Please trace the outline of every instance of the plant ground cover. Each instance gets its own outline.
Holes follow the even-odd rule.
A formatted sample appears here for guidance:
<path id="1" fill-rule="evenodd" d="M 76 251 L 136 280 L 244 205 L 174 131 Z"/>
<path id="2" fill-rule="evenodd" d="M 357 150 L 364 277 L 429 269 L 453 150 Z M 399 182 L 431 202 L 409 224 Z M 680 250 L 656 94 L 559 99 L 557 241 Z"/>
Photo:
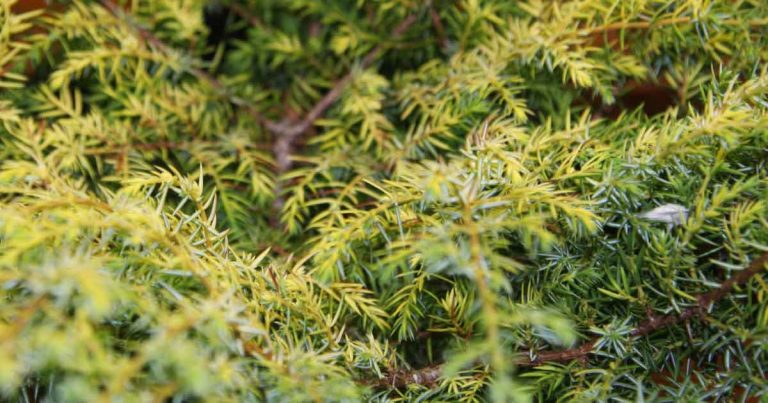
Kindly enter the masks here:
<path id="1" fill-rule="evenodd" d="M 756 401 L 768 395 L 768 278 L 768 34 L 768 7 L 764 0 L 525 1 L 479 0 L 136 0 L 0 1 L 0 397 L 12 401 L 572 401 Z"/>

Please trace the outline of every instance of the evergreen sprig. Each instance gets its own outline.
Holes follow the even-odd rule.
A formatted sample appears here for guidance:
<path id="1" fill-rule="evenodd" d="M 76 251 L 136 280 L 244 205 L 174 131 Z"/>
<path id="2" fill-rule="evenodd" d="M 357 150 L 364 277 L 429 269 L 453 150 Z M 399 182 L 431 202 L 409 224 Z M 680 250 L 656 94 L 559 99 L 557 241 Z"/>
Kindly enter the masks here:
<path id="1" fill-rule="evenodd" d="M 29 1 L 0 0 L 0 394 L 11 401 L 206 401 L 437 400 L 442 401 L 617 400 L 747 400 L 766 397 L 768 217 L 768 72 L 768 9 L 762 1 L 472 0 L 449 1 L 101 0 L 55 1 L 41 9 Z M 641 108 L 633 99 L 654 90 Z"/>

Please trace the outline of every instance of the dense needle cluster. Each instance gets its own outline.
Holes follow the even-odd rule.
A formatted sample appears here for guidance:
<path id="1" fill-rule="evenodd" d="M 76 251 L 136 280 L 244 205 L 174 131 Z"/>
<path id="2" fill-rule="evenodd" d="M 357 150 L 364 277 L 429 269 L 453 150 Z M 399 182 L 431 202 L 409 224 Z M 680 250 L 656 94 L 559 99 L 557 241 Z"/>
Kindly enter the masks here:
<path id="1" fill-rule="evenodd" d="M 366 400 L 509 401 L 749 400 L 768 397 L 768 83 L 768 8 L 763 0 L 428 0 L 90 0 L 56 1 L 0 0 L 0 399 L 15 401 L 353 401 Z"/>

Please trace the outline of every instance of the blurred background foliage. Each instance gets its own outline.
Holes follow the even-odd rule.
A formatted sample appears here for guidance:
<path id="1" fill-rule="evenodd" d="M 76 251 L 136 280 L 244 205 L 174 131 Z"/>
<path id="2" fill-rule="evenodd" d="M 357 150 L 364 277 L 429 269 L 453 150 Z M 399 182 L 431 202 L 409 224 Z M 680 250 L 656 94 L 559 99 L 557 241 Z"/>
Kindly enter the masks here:
<path id="1" fill-rule="evenodd" d="M 767 394 L 768 288 L 764 272 L 768 242 L 768 8 L 763 0 L 574 0 L 570 1 L 434 0 L 138 0 L 62 1 L 0 0 L 0 396 L 11 401 L 346 401 L 370 400 L 507 401 L 758 400 Z M 642 214 L 660 206 L 675 206 L 684 212 L 674 223 Z"/>

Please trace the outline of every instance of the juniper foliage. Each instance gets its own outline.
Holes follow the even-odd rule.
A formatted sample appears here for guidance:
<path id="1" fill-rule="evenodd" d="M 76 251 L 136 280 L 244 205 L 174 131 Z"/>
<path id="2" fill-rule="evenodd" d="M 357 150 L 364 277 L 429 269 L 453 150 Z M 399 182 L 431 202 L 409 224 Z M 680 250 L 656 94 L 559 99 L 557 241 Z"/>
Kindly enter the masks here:
<path id="1" fill-rule="evenodd" d="M 764 270 L 768 245 L 768 9 L 763 0 L 574 0 L 570 1 L 436 0 L 280 0 L 76 0 L 30 9 L 28 0 L 0 0 L 0 397 L 14 401 L 341 401 L 372 400 L 509 401 L 743 400 L 767 396 L 768 290 Z M 660 88 L 671 102 L 656 113 L 629 103 L 627 94 L 649 86 Z M 652 208 L 672 205 L 685 213 L 679 220 L 653 220 Z"/>

